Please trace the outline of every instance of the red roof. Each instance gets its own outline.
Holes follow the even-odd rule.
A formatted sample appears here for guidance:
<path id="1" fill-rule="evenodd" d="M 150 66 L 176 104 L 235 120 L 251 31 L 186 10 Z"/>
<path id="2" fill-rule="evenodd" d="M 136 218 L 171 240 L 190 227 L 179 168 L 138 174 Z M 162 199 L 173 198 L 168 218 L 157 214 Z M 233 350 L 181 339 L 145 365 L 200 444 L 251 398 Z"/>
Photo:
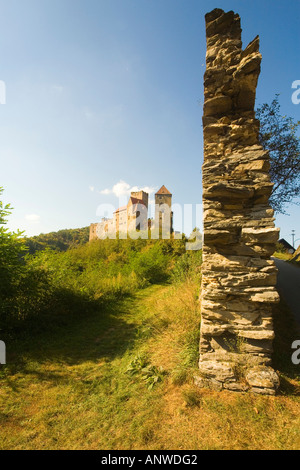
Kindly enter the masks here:
<path id="1" fill-rule="evenodd" d="M 131 201 L 133 205 L 138 204 L 146 205 L 145 204 L 143 200 L 142 200 L 131 196 L 130 198 L 130 202 Z"/>
<path id="2" fill-rule="evenodd" d="M 163 185 L 160 189 L 156 194 L 163 194 L 172 195 L 164 185 Z"/>

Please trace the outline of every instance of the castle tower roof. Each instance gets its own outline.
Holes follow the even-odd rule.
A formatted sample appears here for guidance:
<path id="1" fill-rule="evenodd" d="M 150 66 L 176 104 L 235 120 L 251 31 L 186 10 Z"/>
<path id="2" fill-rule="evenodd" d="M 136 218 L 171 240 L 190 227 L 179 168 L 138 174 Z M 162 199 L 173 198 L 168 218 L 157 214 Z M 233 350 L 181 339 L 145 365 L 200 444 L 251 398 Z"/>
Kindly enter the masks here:
<path id="1" fill-rule="evenodd" d="M 156 194 L 158 195 L 162 194 L 160 195 L 172 195 L 167 188 L 163 185 Z"/>
<path id="2" fill-rule="evenodd" d="M 136 205 L 138 204 L 145 205 L 145 203 L 142 199 L 133 197 L 132 195 L 129 200 L 129 203 L 128 204 L 132 203 L 132 205 Z"/>

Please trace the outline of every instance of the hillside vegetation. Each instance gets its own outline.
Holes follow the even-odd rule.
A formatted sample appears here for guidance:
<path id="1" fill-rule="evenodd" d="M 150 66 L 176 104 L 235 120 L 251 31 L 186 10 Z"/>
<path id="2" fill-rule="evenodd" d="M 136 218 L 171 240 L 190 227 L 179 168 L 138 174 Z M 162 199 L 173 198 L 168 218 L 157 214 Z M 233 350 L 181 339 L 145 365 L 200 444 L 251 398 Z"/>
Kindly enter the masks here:
<path id="1" fill-rule="evenodd" d="M 27 237 L 25 240 L 26 245 L 30 254 L 34 254 L 35 252 L 50 248 L 56 251 L 66 251 L 67 249 L 82 245 L 89 241 L 89 227 L 82 228 L 74 229 L 69 229 L 61 230 L 57 232 L 53 232 L 46 234 L 41 234 L 37 236 Z"/>
<path id="2" fill-rule="evenodd" d="M 90 243 L 63 251 L 56 251 L 49 247 L 32 255 L 26 253 L 26 245 L 20 240 L 16 240 L 15 255 L 9 259 L 4 260 L 2 273 L 6 285 L 2 292 L 0 316 L 3 326 L 13 329 L 21 325 L 23 328 L 26 321 L 34 319 L 35 326 L 47 320 L 53 321 L 53 317 L 65 316 L 70 312 L 77 312 L 83 314 L 130 295 L 150 284 L 166 281 L 182 274 L 180 270 L 184 272 L 190 270 L 190 264 L 198 263 L 200 271 L 201 251 L 185 253 L 185 240 L 179 240 L 111 240 L 107 239 L 94 241 Z"/>
<path id="3" fill-rule="evenodd" d="M 0 250 L 1 300 L 0 318 L 1 322 L 0 337 L 7 345 L 7 366 L 0 366 L 0 449 L 7 449 L 200 449 L 298 449 L 300 445 L 300 388 L 299 367 L 291 363 L 291 343 L 294 336 L 290 314 L 283 304 L 274 309 L 276 340 L 274 344 L 274 366 L 280 375 L 281 387 L 277 397 L 254 396 L 249 393 L 215 392 L 197 389 L 192 378 L 197 374 L 200 322 L 199 296 L 201 281 L 201 250 L 185 252 L 185 240 L 112 240 L 96 241 L 62 251 L 47 248 L 28 255 L 22 239 L 15 234 L 3 234 Z"/>
<path id="4" fill-rule="evenodd" d="M 298 449 L 300 444 L 299 423 L 300 384 L 298 370 L 290 361 L 290 319 L 287 311 L 283 317 L 278 309 L 275 313 L 277 335 L 274 358 L 275 366 L 280 370 L 281 388 L 277 397 L 255 396 L 248 393 L 216 392 L 198 389 L 193 382 L 193 377 L 197 372 L 200 315 L 199 308 L 199 273 L 192 262 L 192 257 L 179 257 L 173 267 L 174 277 L 167 282 L 148 283 L 131 294 L 97 305 L 95 309 L 68 311 L 68 315 L 59 315 L 53 311 L 52 323 L 41 324 L 37 331 L 30 324 L 7 343 L 9 347 L 9 365 L 2 369 L 0 385 L 0 449 L 102 449 L 106 450 L 143 449 L 167 450 L 175 449 Z"/>

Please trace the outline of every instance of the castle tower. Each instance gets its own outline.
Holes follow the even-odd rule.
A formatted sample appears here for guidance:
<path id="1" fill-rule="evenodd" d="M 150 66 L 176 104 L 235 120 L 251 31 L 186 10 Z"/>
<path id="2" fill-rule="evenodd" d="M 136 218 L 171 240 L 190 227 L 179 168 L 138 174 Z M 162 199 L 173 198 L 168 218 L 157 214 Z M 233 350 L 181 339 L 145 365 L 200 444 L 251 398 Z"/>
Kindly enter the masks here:
<path id="1" fill-rule="evenodd" d="M 155 228 L 159 229 L 159 233 L 166 236 L 171 234 L 173 231 L 173 223 L 172 200 L 172 195 L 164 185 L 163 185 L 155 195 Z"/>
<path id="2" fill-rule="evenodd" d="M 131 193 L 131 197 L 141 201 L 146 207 L 147 209 L 148 207 L 148 200 L 149 196 L 147 192 L 140 190 L 142 191 L 132 192 Z"/>
<path id="3" fill-rule="evenodd" d="M 148 200 L 149 196 L 147 192 L 140 190 L 142 191 L 132 192 L 127 206 L 128 230 L 132 230 L 147 231 L 148 227 Z"/>

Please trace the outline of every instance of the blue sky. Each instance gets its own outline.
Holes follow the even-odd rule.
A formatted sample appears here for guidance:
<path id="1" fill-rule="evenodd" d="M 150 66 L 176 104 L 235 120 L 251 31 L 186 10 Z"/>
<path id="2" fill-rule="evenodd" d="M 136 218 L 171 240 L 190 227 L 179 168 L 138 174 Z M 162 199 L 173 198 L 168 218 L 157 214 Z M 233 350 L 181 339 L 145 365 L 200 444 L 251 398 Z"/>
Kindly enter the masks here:
<path id="1" fill-rule="evenodd" d="M 1 21 L 0 46 L 0 79 L 6 84 L 6 105 L 0 105 L 0 183 L 5 189 L 5 202 L 10 202 L 14 208 L 7 227 L 13 230 L 22 229 L 30 236 L 66 228 L 82 227 L 99 220 L 99 206 L 104 204 L 119 205 L 118 195 L 125 197 L 133 186 L 155 191 L 163 184 L 173 193 L 174 204 L 201 204 L 202 128 L 203 81 L 206 51 L 204 15 L 216 7 L 237 12 L 241 15 L 244 47 L 259 33 L 261 39 L 262 69 L 257 92 L 257 104 L 271 101 L 278 92 L 282 113 L 299 119 L 300 106 L 292 103 L 292 82 L 300 79 L 299 61 L 300 27 L 300 0 L 266 0 L 227 0 L 221 1 L 193 0 L 0 0 Z M 291 241 L 291 229 L 296 230 L 296 238 L 300 238 L 300 207 L 288 207 L 289 216 L 279 216 L 276 223 L 281 229 L 281 236 Z"/>

